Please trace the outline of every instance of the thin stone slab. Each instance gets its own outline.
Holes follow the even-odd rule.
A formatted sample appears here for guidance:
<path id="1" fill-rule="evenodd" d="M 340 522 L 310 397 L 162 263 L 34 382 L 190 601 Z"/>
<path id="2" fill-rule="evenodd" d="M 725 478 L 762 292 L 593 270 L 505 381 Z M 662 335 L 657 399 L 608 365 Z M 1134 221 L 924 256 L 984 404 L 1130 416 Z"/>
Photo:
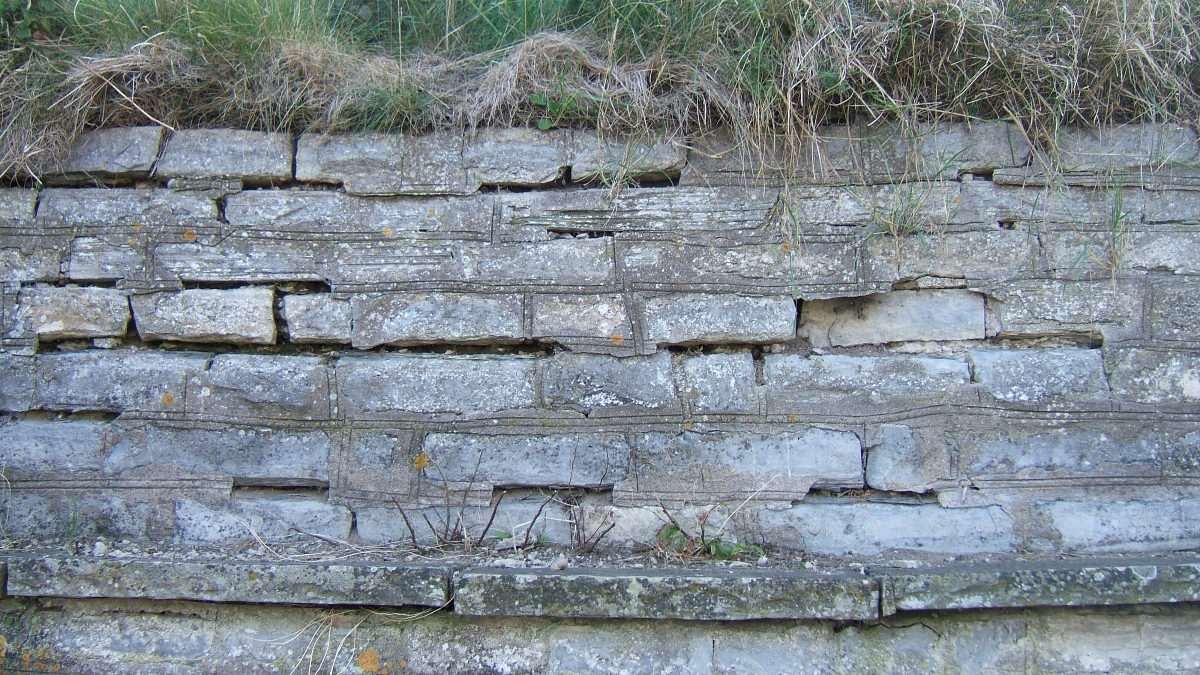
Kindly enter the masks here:
<path id="1" fill-rule="evenodd" d="M 12 558 L 8 562 L 8 595 L 25 597 L 116 598 L 303 605 L 444 606 L 449 598 L 449 571 L 447 567 L 377 563 L 258 563 L 211 560 L 197 561 L 76 557 Z"/>
<path id="2" fill-rule="evenodd" d="M 678 414 L 680 410 L 671 371 L 671 355 L 664 351 L 651 356 L 620 358 L 598 355 L 560 353 L 545 361 L 542 371 L 543 396 L 546 405 L 552 408 L 565 408 L 585 413 L 591 416 L 629 414 Z"/>
<path id="3" fill-rule="evenodd" d="M 796 305 L 790 296 L 753 297 L 711 294 L 670 294 L 653 296 L 645 300 L 643 311 L 643 326 L 646 342 L 662 345 L 677 345 L 727 343 L 757 344 L 788 341 L 795 337 Z"/>
<path id="4" fill-rule="evenodd" d="M 607 487 L 626 478 L 629 466 L 630 448 L 624 434 L 600 433 L 562 434 L 538 436 L 431 433 L 424 440 L 423 451 L 433 465 L 423 470 L 428 480 L 506 487 Z"/>
<path id="5" fill-rule="evenodd" d="M 249 183 L 271 183 L 291 180 L 294 150 L 291 135 L 284 133 L 274 133 L 228 129 L 177 130 L 167 140 L 155 170 L 156 178 L 228 178 L 241 179 Z"/>
<path id="6" fill-rule="evenodd" d="M 1079 349 L 1032 349 L 1014 350 L 992 349 L 975 349 L 967 351 L 974 379 L 993 397 L 999 401 L 1020 405 L 1106 404 L 1110 397 L 1101 350 Z"/>
<path id="7" fill-rule="evenodd" d="M 814 346 L 820 347 L 919 341 L 979 340 L 985 337 L 984 295 L 963 290 L 927 290 L 923 291 L 898 291 L 857 298 L 805 302 L 802 308 L 799 335 L 808 338 Z"/>
<path id="8" fill-rule="evenodd" d="M 635 290 L 673 291 L 680 288 L 752 295 L 782 295 L 805 297 L 814 294 L 836 294 L 857 289 L 857 249 L 852 241 L 815 241 L 799 246 L 790 242 L 728 246 L 645 241 L 630 241 L 617 237 L 617 254 L 625 276 Z"/>
<path id="9" fill-rule="evenodd" d="M 454 574 L 455 613 L 468 616 L 534 616 L 541 617 L 708 620 L 797 619 L 864 620 L 878 618 L 879 582 L 864 576 L 852 576 L 785 573 L 669 570 L 663 571 L 605 570 L 571 571 L 471 569 Z"/>
<path id="10" fill-rule="evenodd" d="M 21 328 L 34 334 L 41 340 L 56 340 L 78 338 L 117 337 L 125 335 L 130 317 L 129 301 L 124 291 L 108 288 L 48 287 L 39 286 L 22 289 L 19 296 L 18 323 L 27 323 Z"/>
<path id="11" fill-rule="evenodd" d="M 1114 398 L 1122 402 L 1122 408 L 1129 405 L 1142 406 L 1155 410 L 1171 407 L 1186 411 L 1196 410 L 1200 402 L 1200 355 L 1193 351 L 1136 349 L 1113 350 L 1110 382 Z"/>
<path id="12" fill-rule="evenodd" d="M 191 413 L 208 416 L 262 419 L 324 420 L 331 417 L 330 372 L 323 358 L 313 356 L 254 354 L 221 354 L 214 357 L 208 369 L 188 381 L 186 410 Z"/>
<path id="13" fill-rule="evenodd" d="M 522 296 L 511 294 L 436 293 L 359 294 L 352 298 L 352 345 L 359 349 L 369 349 L 385 344 L 404 346 L 422 344 L 454 343 L 459 344 L 500 344 L 518 342 L 524 337 L 524 313 Z"/>
<path id="14" fill-rule="evenodd" d="M 1192 497 L 1177 498 L 1164 501 L 1139 500 L 1067 499 L 1040 502 L 1034 507 L 1037 514 L 1046 520 L 1057 534 L 1056 543 L 1059 550 L 1094 554 L 1117 552 L 1139 554 L 1193 550 L 1200 546 L 1200 499 Z"/>
<path id="15" fill-rule="evenodd" d="M 188 378 L 204 369 L 210 355 L 199 353 L 152 351 L 148 350 L 86 350 L 73 352 L 49 353 L 38 356 L 36 362 L 36 407 L 48 410 L 73 411 L 146 412 L 181 412 L 184 407 L 185 386 Z"/>
<path id="16" fill-rule="evenodd" d="M 175 542 L 183 544 L 210 544 L 223 545 L 237 542 L 256 541 L 276 542 L 295 538 L 299 532 L 344 541 L 349 537 L 353 522 L 353 514 L 348 508 L 308 496 L 290 495 L 285 493 L 279 496 L 227 500 L 223 503 L 207 503 L 190 499 L 179 499 L 174 504 Z"/>
<path id="17" fill-rule="evenodd" d="M 518 357 L 449 357 L 429 355 L 393 355 L 383 357 L 343 357 L 336 364 L 339 410 L 352 419 L 395 419 L 430 414 L 476 417 L 493 417 L 502 412 L 528 414 L 536 404 L 535 384 L 536 360 Z"/>
<path id="18" fill-rule="evenodd" d="M 613 294 L 594 295 L 556 294 L 535 294 L 532 299 L 532 338 L 543 341 L 554 341 L 573 351 L 610 354 L 616 356 L 631 356 L 634 352 L 634 335 L 626 300 L 621 295 Z"/>
<path id="19" fill-rule="evenodd" d="M 909 356 L 864 357 L 841 355 L 804 356 L 787 354 L 769 354 L 765 358 L 764 371 L 767 406 L 769 414 L 811 414 L 815 412 L 839 415 L 861 415 L 886 410 L 910 410 L 928 406 L 967 401 L 977 397 L 970 388 L 970 372 L 966 360 Z"/>
<path id="20" fill-rule="evenodd" d="M 111 178 L 142 178 L 147 177 L 156 160 L 163 135 L 163 126 L 142 126 L 93 130 L 80 135 L 72 145 L 67 158 L 61 168 L 62 176 L 49 176 L 53 179 L 77 180 L 88 177 Z"/>
<path id="21" fill-rule="evenodd" d="M 102 455 L 102 436 L 106 430 L 107 424 L 90 421 L 58 421 L 20 420 L 13 423 L 0 425 L 0 463 L 10 475 L 14 473 L 27 475 L 45 472 L 90 472 L 100 470 Z"/>
<path id="22" fill-rule="evenodd" d="M 135 295 L 131 299 L 135 321 L 139 335 L 144 340 L 165 340 L 246 344 L 274 344 L 276 335 L 274 308 L 274 290 L 270 288 L 239 288 L 235 289 L 192 289 L 180 291 Z"/>
<path id="23" fill-rule="evenodd" d="M 400 135 L 376 133 L 354 135 L 332 135 L 302 134 L 297 144 L 296 180 L 341 184 L 349 195 L 408 195 L 469 194 L 478 188 L 468 180 L 463 165 L 463 136 L 454 134 Z"/>
<path id="24" fill-rule="evenodd" d="M 61 223 L 73 226 L 90 225 L 101 227 L 121 226 L 136 227 L 147 224 L 173 224 L 181 221 L 207 219 L 215 220 L 218 216 L 216 202 L 192 192 L 179 192 L 157 189 L 49 188 L 42 191 L 38 207 L 39 222 Z"/>
<path id="25" fill-rule="evenodd" d="M 885 616 L 901 611 L 915 611 L 1015 607 L 1058 607 L 1190 602 L 1200 601 L 1200 559 L 1168 560 L 1074 562 L 1064 561 L 1038 565 L 1016 563 L 1002 566 L 979 566 L 923 570 L 911 573 L 884 571 L 877 572 L 882 582 L 882 612 Z"/>

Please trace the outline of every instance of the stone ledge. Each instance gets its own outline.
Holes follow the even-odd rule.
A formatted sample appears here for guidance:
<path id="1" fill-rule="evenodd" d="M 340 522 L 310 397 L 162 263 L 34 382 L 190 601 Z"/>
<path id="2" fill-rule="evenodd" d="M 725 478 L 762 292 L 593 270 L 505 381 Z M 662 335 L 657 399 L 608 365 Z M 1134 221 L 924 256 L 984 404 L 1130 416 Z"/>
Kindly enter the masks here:
<path id="1" fill-rule="evenodd" d="M 449 601 L 449 567 L 393 564 L 329 563 L 253 563 L 218 561 L 180 561 L 76 557 L 13 557 L 8 560 L 7 594 L 11 596 L 46 596 L 80 598 L 116 598 L 281 604 L 398 606 L 407 605 L 442 607 Z"/>
<path id="2" fill-rule="evenodd" d="M 579 618 L 675 619 L 696 620 L 803 619 L 863 620 L 877 618 L 879 605 L 879 581 L 861 575 L 827 575 L 761 571 L 744 573 L 719 570 L 591 570 L 570 571 L 474 569 L 454 574 L 455 613 L 476 616 L 522 616 Z"/>

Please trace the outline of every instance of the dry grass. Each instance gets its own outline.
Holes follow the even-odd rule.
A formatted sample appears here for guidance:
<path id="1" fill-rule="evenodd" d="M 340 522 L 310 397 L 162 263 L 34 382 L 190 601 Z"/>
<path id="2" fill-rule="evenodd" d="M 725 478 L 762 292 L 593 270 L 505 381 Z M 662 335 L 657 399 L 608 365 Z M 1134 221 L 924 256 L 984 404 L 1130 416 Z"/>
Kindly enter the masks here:
<path id="1" fill-rule="evenodd" d="M 351 4 L 312 0 L 192 0 L 188 3 L 41 0 L 30 7 L 41 8 L 56 31 L 18 40 L 9 16 L 0 73 L 0 167 L 5 173 L 47 166 L 80 129 L 124 124 L 305 130 L 398 130 L 548 123 L 675 135 L 725 125 L 752 147 L 770 141 L 776 150 L 794 147 L 822 124 L 854 117 L 912 122 L 939 119 L 1009 119 L 1019 122 L 1031 137 L 1050 146 L 1059 125 L 1162 120 L 1196 121 L 1200 106 L 1200 4 L 1181 0 L 756 0 L 735 3 L 718 0 L 490 0 L 463 4 L 445 0 Z"/>

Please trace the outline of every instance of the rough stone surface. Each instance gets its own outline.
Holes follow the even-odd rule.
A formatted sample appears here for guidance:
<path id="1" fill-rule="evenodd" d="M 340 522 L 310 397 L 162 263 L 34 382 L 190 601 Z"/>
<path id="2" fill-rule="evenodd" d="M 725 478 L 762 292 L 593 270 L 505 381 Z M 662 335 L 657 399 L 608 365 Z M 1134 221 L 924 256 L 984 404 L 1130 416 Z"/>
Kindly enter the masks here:
<path id="1" fill-rule="evenodd" d="M 593 295 L 537 294 L 532 297 L 533 309 L 532 338 L 542 340 L 551 340 L 576 351 L 607 353 L 612 355 L 627 356 L 633 354 L 633 330 L 628 310 L 628 304 L 622 296 L 613 294 Z"/>
<path id="2" fill-rule="evenodd" d="M 459 194 L 474 192 L 475 187 L 468 183 L 462 164 L 463 140 L 459 135 L 447 134 L 420 136 L 377 134 L 343 135 L 302 134 L 298 140 L 296 156 L 296 179 L 302 181 L 340 183 L 350 195 Z"/>
<path id="3" fill-rule="evenodd" d="M 19 559 L 8 562 L 8 595 L 84 598 L 117 598 L 328 605 L 365 604 L 387 606 L 411 605 L 439 607 L 447 602 L 448 570 L 442 567 L 383 564 L 376 565 L 362 564 L 233 563 L 218 560 L 196 561 L 161 561 L 149 559 L 114 559 L 74 557 Z"/>
<path id="4" fill-rule="evenodd" d="M 637 412 L 665 414 L 680 412 L 671 370 L 671 355 L 665 351 L 651 356 L 622 359 L 605 356 L 561 353 L 546 361 L 542 375 L 545 404 L 552 408 L 567 408 L 594 416 Z"/>
<path id="5" fill-rule="evenodd" d="M 1139 349 L 1130 349 L 1114 353 L 1115 363 L 1112 367 L 1110 381 L 1114 397 L 1135 403 L 1149 405 L 1180 405 L 1192 408 L 1200 401 L 1200 356 L 1193 352 L 1158 351 Z"/>
<path id="6" fill-rule="evenodd" d="M 390 245 L 406 239 L 486 239 L 491 235 L 491 197 L 411 199 L 392 199 L 370 198 L 330 191 L 280 190 L 259 190 L 238 193 L 227 197 L 225 215 L 231 224 L 252 231 L 290 238 L 305 235 L 313 239 L 367 240 Z"/>
<path id="7" fill-rule="evenodd" d="M 185 387 L 188 378 L 204 369 L 208 361 L 208 354 L 138 350 L 93 350 L 39 355 L 36 362 L 36 396 L 40 406 L 48 410 L 130 412 L 178 412 L 184 409 Z"/>
<path id="8" fill-rule="evenodd" d="M 898 424 L 883 424 L 880 429 L 880 442 L 868 449 L 865 467 L 865 482 L 869 487 L 880 490 L 923 493 L 930 491 L 935 481 L 949 474 L 948 458 L 942 453 L 926 448 L 912 428 Z"/>
<path id="9" fill-rule="evenodd" d="M 35 361 L 33 357 L 14 355 L 0 352 L 0 410 L 11 412 L 24 412 L 32 406 L 36 395 L 35 384 Z"/>
<path id="10" fill-rule="evenodd" d="M 496 487 L 596 487 L 609 486 L 624 479 L 628 473 L 630 449 L 624 435 L 616 433 L 531 436 L 432 433 L 425 437 L 422 449 L 433 465 L 423 470 L 426 479 L 466 484 L 471 483 Z"/>
<path id="11" fill-rule="evenodd" d="M 218 212 L 214 201 L 193 193 L 153 189 L 118 190 L 101 188 L 49 188 L 42 191 L 37 207 L 38 219 L 43 221 L 104 226 L 123 225 L 133 227 L 140 225 L 185 222 L 217 218 Z"/>
<path id="12" fill-rule="evenodd" d="M 22 289 L 19 298 L 20 305 L 18 322 L 23 324 L 22 329 L 34 333 L 41 340 L 57 340 L 74 338 L 117 337 L 125 335 L 130 317 L 129 302 L 125 293 L 119 290 L 106 288 L 50 287 L 39 286 Z"/>
<path id="13" fill-rule="evenodd" d="M 115 494 L 112 490 L 76 489 L 15 490 L 3 497 L 2 504 L 8 514 L 5 530 L 7 536 L 14 539 L 35 539 L 81 537 L 96 537 L 145 541 L 152 530 L 152 506 L 148 501 L 146 492 L 129 491 L 124 494 Z"/>
<path id="14" fill-rule="evenodd" d="M 462 615 L 591 618 L 623 618 L 727 620 L 801 618 L 855 620 L 878 617 L 878 583 L 866 577 L 752 573 L 747 575 L 725 572 L 592 572 L 496 571 L 471 569 L 455 574 L 455 612 Z"/>
<path id="15" fill-rule="evenodd" d="M 805 302 L 802 307 L 799 335 L 808 338 L 815 347 L 842 346 L 928 340 L 979 340 L 985 337 L 984 297 L 976 293 L 956 290 L 927 290 L 923 291 L 898 291 L 852 299 Z"/>
<path id="16" fill-rule="evenodd" d="M 0 425 L 0 462 L 9 473 L 26 474 L 31 475 L 41 473 L 97 471 L 101 465 L 103 424 L 86 421 L 64 421 L 60 422 L 23 420 L 10 424 Z"/>
<path id="17" fill-rule="evenodd" d="M 1160 473 L 1170 442 L 1140 425 L 1125 426 L 1109 423 L 1100 427 L 1049 427 L 1042 425 L 1008 424 L 994 432 L 971 438 L 969 434 L 959 434 L 959 465 L 979 485 L 990 481 L 1026 477 L 1034 480 L 1069 474 L 1078 484 L 1093 476 L 1100 481 L 1110 477 L 1152 476 Z"/>
<path id="18" fill-rule="evenodd" d="M 265 497 L 261 498 L 236 499 L 220 506 L 184 499 L 175 503 L 176 539 L 180 543 L 215 544 L 253 540 L 257 537 L 269 542 L 296 536 L 298 530 L 312 534 L 344 540 L 349 536 L 352 520 L 352 513 L 346 508 L 307 498 Z"/>
<path id="19" fill-rule="evenodd" d="M 522 297 L 517 295 L 499 295 L 432 293 L 412 293 L 408 294 L 368 294 L 355 296 L 352 301 L 353 346 L 360 349 L 369 349 L 382 344 L 409 345 L 432 343 L 500 344 L 520 341 L 523 336 L 524 309 Z"/>
<path id="20" fill-rule="evenodd" d="M 764 372 L 769 412 L 775 414 L 811 413 L 815 410 L 828 410 L 840 415 L 859 415 L 883 409 L 907 410 L 961 400 L 969 384 L 968 363 L 957 359 L 901 356 L 863 357 L 839 355 L 809 356 L 769 354 L 765 357 Z"/>
<path id="21" fill-rule="evenodd" d="M 761 407 L 761 393 L 755 383 L 755 364 L 751 352 L 725 354 L 711 354 L 688 357 L 682 360 L 680 368 L 682 374 L 680 392 L 692 412 L 706 414 L 737 413 L 757 413 Z"/>
<path id="22" fill-rule="evenodd" d="M 160 178 L 238 178 L 250 183 L 268 183 L 292 180 L 293 146 L 291 137 L 284 133 L 272 133 L 226 129 L 175 130 L 166 141 L 160 158 L 155 168 L 155 175 Z"/>
<path id="23" fill-rule="evenodd" d="M 447 414 L 457 416 L 478 416 L 531 409 L 535 406 L 534 372 L 537 365 L 534 360 L 520 357 L 460 357 L 456 358 L 416 355 L 390 355 L 386 357 L 341 358 L 336 366 L 340 404 L 347 416 L 369 419 L 386 419 L 415 414 Z"/>
<path id="24" fill-rule="evenodd" d="M 314 294 L 300 295 L 290 294 L 283 297 L 283 317 L 287 327 L 289 341 L 300 343 L 349 343 L 352 338 L 352 309 L 350 300 L 334 298 L 327 294 Z"/>
<path id="25" fill-rule="evenodd" d="M 500 554 L 516 554 L 518 547 L 541 543 L 561 546 L 573 543 L 573 525 L 568 508 L 551 494 L 544 495 L 537 492 L 526 494 L 504 492 L 505 496 L 494 505 L 456 505 L 449 510 L 444 507 L 406 507 L 403 515 L 396 506 L 356 508 L 355 513 L 356 531 L 362 540 L 371 544 L 393 544 L 411 542 L 414 537 L 408 529 L 410 522 L 415 531 L 415 540 L 422 545 L 441 543 L 458 528 L 464 537 L 491 546 Z"/>
<path id="26" fill-rule="evenodd" d="M 831 555 L 873 555 L 889 551 L 920 551 L 939 554 L 995 553 L 1010 551 L 1016 547 L 1012 518 L 998 507 L 948 509 L 935 505 L 908 505 L 877 503 L 806 503 L 782 511 L 760 510 L 759 519 L 768 539 L 813 553 Z"/>
<path id="27" fill-rule="evenodd" d="M 329 372 L 322 358 L 288 355 L 224 354 L 214 357 L 209 368 L 191 379 L 188 384 L 186 410 L 200 415 L 270 419 L 323 420 L 331 418 Z"/>
<path id="28" fill-rule="evenodd" d="M 1049 518 L 1060 539 L 1060 547 L 1067 551 L 1147 553 L 1151 552 L 1192 550 L 1200 545 L 1200 499 L 1189 498 L 1170 501 L 1049 501 L 1038 505 L 1038 511 Z"/>
<path id="29" fill-rule="evenodd" d="M 790 297 L 778 296 L 764 298 L 720 295 L 689 294 L 654 296 L 646 299 L 643 310 L 645 337 L 647 342 L 663 345 L 718 343 L 765 343 L 786 341 L 795 338 L 796 305 Z"/>
<path id="30" fill-rule="evenodd" d="M 148 176 L 156 160 L 163 135 L 163 128 L 159 126 L 135 127 L 104 129 L 85 132 L 73 143 L 68 156 L 60 170 L 68 177 L 89 176 L 104 178 L 136 178 Z"/>
<path id="31" fill-rule="evenodd" d="M 38 190 L 6 187 L 0 189 L 0 219 L 12 221 L 33 220 L 38 203 Z"/>
<path id="32" fill-rule="evenodd" d="M 202 343 L 271 344 L 275 342 L 274 291 L 269 288 L 241 288 L 228 290 L 212 289 L 193 289 L 170 293 L 156 293 L 132 296 L 131 301 L 137 330 L 143 340 L 171 340 Z"/>
<path id="33" fill-rule="evenodd" d="M 1013 281 L 988 296 L 988 334 L 1003 337 L 1030 337 L 1072 335 L 1098 335 L 1107 327 L 1139 330 L 1141 323 L 1142 286 L 1133 280 L 1118 279 L 1115 283 L 1111 280 L 1094 281 L 1046 280 Z"/>
<path id="34" fill-rule="evenodd" d="M 1076 349 L 1023 350 L 988 350 L 976 349 L 968 351 L 974 379 L 994 398 L 1007 403 L 1032 404 L 1107 402 L 1109 393 L 1100 350 Z"/>

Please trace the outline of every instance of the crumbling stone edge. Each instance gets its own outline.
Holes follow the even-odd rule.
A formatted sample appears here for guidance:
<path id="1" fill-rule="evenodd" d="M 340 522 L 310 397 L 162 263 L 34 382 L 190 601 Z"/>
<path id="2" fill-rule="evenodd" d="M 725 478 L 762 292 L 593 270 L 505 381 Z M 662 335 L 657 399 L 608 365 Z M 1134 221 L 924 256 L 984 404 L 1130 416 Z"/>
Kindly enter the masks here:
<path id="1" fill-rule="evenodd" d="M 458 615 L 614 619 L 750 620 L 759 619 L 875 620 L 901 612 L 969 609 L 1135 605 L 1200 601 L 1200 557 L 975 564 L 911 570 L 862 568 L 862 573 L 825 574 L 802 572 L 731 569 L 521 569 L 459 568 L 438 564 L 242 562 L 211 560 L 169 560 L 21 554 L 3 557 L 7 596 L 163 600 L 330 606 L 420 606 L 451 609 Z"/>

